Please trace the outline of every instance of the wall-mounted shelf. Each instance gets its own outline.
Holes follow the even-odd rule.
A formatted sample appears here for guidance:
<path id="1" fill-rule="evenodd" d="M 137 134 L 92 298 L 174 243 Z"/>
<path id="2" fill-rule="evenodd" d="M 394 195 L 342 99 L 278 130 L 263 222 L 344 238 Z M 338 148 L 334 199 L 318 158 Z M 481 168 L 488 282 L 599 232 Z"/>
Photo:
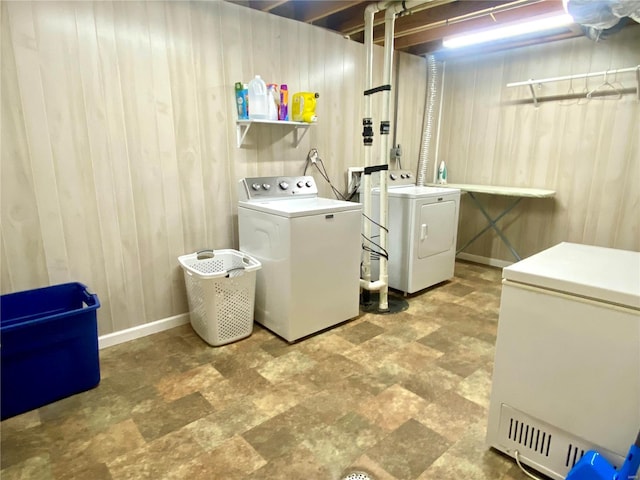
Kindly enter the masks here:
<path id="1" fill-rule="evenodd" d="M 243 144 L 246 136 L 252 125 L 257 124 L 263 124 L 278 125 L 293 128 L 294 132 L 294 145 L 296 149 L 310 126 L 314 125 L 313 123 L 286 121 L 266 120 L 250 119 L 248 120 L 237 120 L 237 147 L 240 148 Z"/>

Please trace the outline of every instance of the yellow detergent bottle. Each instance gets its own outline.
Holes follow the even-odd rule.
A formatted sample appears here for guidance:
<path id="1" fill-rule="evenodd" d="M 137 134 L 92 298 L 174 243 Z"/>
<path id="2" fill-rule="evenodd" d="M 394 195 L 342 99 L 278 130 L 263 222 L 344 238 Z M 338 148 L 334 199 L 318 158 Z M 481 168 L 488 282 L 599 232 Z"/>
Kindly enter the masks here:
<path id="1" fill-rule="evenodd" d="M 293 121 L 311 123 L 318 121 L 315 113 L 316 105 L 316 100 L 319 96 L 319 93 L 305 92 L 298 92 L 293 95 L 292 100 L 292 106 L 291 115 Z"/>

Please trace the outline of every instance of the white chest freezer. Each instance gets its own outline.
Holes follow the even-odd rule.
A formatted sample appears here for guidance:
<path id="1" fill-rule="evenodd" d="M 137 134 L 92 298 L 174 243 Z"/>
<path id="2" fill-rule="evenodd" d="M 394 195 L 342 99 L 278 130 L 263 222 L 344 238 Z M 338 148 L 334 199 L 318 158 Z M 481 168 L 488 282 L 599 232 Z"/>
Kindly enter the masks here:
<path id="1" fill-rule="evenodd" d="M 517 454 L 521 462 L 555 479 L 562 479 L 587 450 L 596 449 L 616 467 L 621 464 L 640 427 L 640 253 L 571 243 L 562 243 L 504 269 L 487 436 L 489 445 L 513 457 Z"/>

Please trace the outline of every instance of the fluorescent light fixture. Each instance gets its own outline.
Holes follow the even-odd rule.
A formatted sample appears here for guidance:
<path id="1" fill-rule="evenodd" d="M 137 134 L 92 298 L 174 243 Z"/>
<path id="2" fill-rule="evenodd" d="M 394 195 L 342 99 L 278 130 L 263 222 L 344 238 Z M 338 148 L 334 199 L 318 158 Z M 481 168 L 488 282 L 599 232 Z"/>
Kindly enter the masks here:
<path id="1" fill-rule="evenodd" d="M 556 16 L 540 18 L 535 20 L 512 24 L 467 34 L 451 37 L 443 40 L 443 46 L 446 48 L 456 48 L 518 36 L 555 29 L 564 26 L 574 23 L 573 18 L 568 14 L 561 14 Z"/>

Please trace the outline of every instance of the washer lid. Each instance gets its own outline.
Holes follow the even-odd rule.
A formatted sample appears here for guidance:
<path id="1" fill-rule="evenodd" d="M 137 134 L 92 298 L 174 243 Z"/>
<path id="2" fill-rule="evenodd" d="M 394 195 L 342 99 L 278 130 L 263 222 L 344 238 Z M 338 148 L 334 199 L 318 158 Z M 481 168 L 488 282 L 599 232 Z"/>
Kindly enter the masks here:
<path id="1" fill-rule="evenodd" d="M 388 197 L 394 197 L 421 198 L 448 195 L 460 195 L 460 190 L 451 188 L 410 185 L 403 185 L 405 186 L 393 187 L 388 187 Z M 377 187 L 371 190 L 373 195 L 379 195 L 380 189 Z"/>
<path id="2" fill-rule="evenodd" d="M 640 310 L 640 252 L 622 250 L 563 242 L 503 269 L 503 278 L 509 280 L 611 303 L 622 305 Z"/>
<path id="3" fill-rule="evenodd" d="M 285 199 L 263 201 L 240 201 L 239 206 L 259 211 L 289 218 L 332 213 L 347 211 L 362 211 L 362 204 L 358 203 L 320 197 L 307 198 Z"/>

